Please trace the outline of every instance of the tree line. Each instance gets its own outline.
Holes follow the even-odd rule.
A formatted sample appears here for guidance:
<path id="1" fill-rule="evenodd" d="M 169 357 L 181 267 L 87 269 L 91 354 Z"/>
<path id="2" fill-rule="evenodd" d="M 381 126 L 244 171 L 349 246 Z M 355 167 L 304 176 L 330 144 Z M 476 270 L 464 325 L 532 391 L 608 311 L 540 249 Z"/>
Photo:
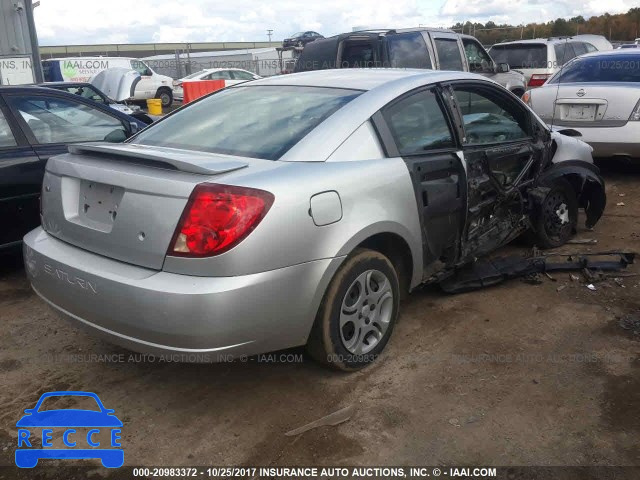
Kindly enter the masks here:
<path id="1" fill-rule="evenodd" d="M 457 23 L 451 28 L 455 31 L 473 35 L 486 46 L 505 41 L 536 38 L 547 38 L 553 36 L 572 36 L 578 34 L 593 34 L 602 35 L 612 42 L 628 42 L 640 37 L 640 7 L 635 7 L 624 13 L 612 15 L 608 13 L 598 16 L 593 16 L 587 19 L 582 16 L 578 16 L 568 19 L 560 18 L 544 23 L 532 23 L 517 26 L 506 24 L 497 24 L 491 21 L 484 24 L 476 22 Z"/>

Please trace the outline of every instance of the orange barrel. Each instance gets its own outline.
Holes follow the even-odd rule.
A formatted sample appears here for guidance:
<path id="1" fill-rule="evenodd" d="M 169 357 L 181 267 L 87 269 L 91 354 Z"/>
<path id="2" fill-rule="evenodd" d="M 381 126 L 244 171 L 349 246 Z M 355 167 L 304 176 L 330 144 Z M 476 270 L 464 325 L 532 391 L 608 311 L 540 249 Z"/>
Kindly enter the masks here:
<path id="1" fill-rule="evenodd" d="M 216 80 L 185 81 L 182 85 L 183 91 L 183 103 L 189 103 L 200 97 L 221 89 L 225 88 L 225 80 L 220 79 Z"/>

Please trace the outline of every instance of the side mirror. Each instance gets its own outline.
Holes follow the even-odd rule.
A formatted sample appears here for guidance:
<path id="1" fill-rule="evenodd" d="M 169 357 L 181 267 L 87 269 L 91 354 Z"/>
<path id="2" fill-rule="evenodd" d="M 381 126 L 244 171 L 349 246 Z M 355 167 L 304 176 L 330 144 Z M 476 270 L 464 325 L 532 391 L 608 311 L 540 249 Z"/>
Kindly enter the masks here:
<path id="1" fill-rule="evenodd" d="M 116 129 L 111 132 L 104 137 L 104 141 L 112 143 L 120 143 L 126 140 L 127 136 L 124 130 L 120 129 Z"/>
<path id="2" fill-rule="evenodd" d="M 510 67 L 509 64 L 505 63 L 498 63 L 496 69 L 497 73 L 506 73 L 510 71 Z"/>

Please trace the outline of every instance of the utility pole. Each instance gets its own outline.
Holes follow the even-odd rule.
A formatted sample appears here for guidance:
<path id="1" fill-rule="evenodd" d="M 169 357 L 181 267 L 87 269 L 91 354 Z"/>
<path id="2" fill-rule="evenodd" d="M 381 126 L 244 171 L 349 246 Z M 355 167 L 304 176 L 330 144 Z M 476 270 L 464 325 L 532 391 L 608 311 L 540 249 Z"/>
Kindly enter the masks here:
<path id="1" fill-rule="evenodd" d="M 31 47 L 32 68 L 34 73 L 35 79 L 37 83 L 42 83 L 44 80 L 38 41 L 33 12 L 33 8 L 40 6 L 40 1 L 33 2 L 30 0 L 25 0 L 25 10 L 30 39 Z"/>
<path id="2" fill-rule="evenodd" d="M 267 29 L 267 33 L 269 40 L 270 44 L 271 43 L 271 39 L 273 30 L 271 29 Z"/>

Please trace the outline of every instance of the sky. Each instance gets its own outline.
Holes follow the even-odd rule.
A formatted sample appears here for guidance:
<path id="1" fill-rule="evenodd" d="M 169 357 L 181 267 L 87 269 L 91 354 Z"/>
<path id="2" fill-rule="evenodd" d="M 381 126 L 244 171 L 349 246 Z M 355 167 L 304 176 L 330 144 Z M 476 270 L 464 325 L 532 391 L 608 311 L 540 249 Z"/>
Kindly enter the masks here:
<path id="1" fill-rule="evenodd" d="M 567 18 L 580 15 L 586 18 L 608 12 L 612 14 L 625 12 L 638 4 L 638 0 L 588 0 L 582 3 L 571 0 L 387 0 L 381 1 L 367 0 L 140 0 L 42 0 L 34 12 L 40 45 L 169 42 L 229 41 L 268 41 L 266 29 L 273 29 L 272 40 L 280 40 L 298 31 L 313 30 L 326 36 L 351 31 L 353 27 L 376 28 L 397 28 L 422 26 L 447 27 L 459 22 L 472 21 L 516 24 L 547 21 L 560 17 Z"/>

